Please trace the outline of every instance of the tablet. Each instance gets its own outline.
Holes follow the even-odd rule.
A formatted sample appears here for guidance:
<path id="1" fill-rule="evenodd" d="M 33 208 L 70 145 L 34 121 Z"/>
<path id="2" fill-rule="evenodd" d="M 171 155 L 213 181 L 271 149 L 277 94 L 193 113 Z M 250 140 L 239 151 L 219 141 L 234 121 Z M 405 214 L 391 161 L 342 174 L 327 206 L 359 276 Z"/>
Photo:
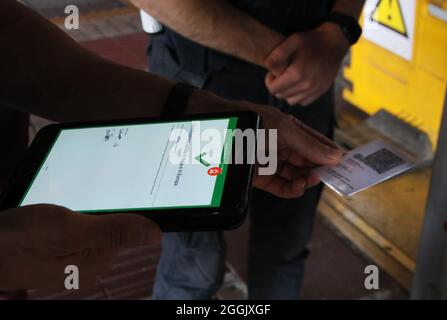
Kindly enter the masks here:
<path id="1" fill-rule="evenodd" d="M 247 145 L 254 140 L 243 142 L 243 149 L 235 150 L 235 132 L 257 131 L 259 123 L 258 115 L 250 112 L 186 116 L 170 120 L 158 119 L 146 119 L 60 124 L 49 125 L 39 132 L 32 144 L 24 161 L 0 199 L 0 209 L 46 203 L 63 206 L 77 212 L 88 214 L 133 213 L 142 215 L 157 222 L 164 231 L 220 230 L 234 228 L 242 223 L 246 215 L 253 174 L 254 163 L 234 164 L 235 152 L 247 152 L 245 159 L 254 159 L 255 147 Z"/>

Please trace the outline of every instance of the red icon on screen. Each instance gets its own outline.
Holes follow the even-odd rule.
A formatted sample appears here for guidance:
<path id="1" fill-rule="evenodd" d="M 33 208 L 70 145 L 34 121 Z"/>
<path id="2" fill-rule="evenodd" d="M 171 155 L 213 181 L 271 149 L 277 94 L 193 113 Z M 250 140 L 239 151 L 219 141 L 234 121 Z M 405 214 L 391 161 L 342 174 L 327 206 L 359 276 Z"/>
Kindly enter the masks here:
<path id="1" fill-rule="evenodd" d="M 208 170 L 208 174 L 211 176 L 216 176 L 222 173 L 222 169 L 218 167 L 213 167 Z"/>

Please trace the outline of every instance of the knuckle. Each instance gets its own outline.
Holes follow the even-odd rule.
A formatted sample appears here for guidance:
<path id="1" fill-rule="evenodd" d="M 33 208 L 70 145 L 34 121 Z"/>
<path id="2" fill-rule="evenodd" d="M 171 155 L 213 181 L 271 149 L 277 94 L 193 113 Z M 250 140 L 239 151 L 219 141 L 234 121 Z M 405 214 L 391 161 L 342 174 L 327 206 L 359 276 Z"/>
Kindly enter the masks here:
<path id="1" fill-rule="evenodd" d="M 271 81 L 267 79 L 266 78 L 265 84 L 268 90 L 271 91 L 272 91 L 273 88 L 274 90 L 273 81 Z"/>
<path id="2" fill-rule="evenodd" d="M 286 100 L 288 104 L 292 106 L 298 103 L 297 99 L 295 98 L 287 98 Z"/>
<path id="3" fill-rule="evenodd" d="M 300 40 L 300 37 L 298 33 L 295 33 L 291 35 L 290 38 L 292 41 L 297 42 Z"/>
<path id="4" fill-rule="evenodd" d="M 295 64 L 291 66 L 291 73 L 293 77 L 297 80 L 301 80 L 302 77 L 301 70 L 300 66 L 296 64 Z"/>
<path id="5" fill-rule="evenodd" d="M 70 219 L 71 217 L 72 211 L 65 207 L 49 204 L 45 204 L 45 205 L 38 209 L 44 210 L 48 216 L 54 216 L 58 219 L 62 221 L 65 221 Z"/>
<path id="6" fill-rule="evenodd" d="M 303 88 L 306 90 L 313 88 L 315 85 L 314 81 L 309 79 L 308 79 L 304 81 L 303 84 Z"/>
<path id="7" fill-rule="evenodd" d="M 129 241 L 140 234 L 141 226 L 141 222 L 136 216 L 130 215 L 120 215 L 115 217 L 115 219 L 112 219 L 107 225 L 107 233 L 109 237 L 109 242 L 111 246 L 117 247 Z"/>
<path id="8" fill-rule="evenodd" d="M 296 196 L 298 197 L 302 197 L 305 193 L 305 189 L 304 188 L 300 188 L 299 191 L 298 191 Z"/>
<path id="9" fill-rule="evenodd" d="M 270 65 L 275 66 L 281 63 L 284 58 L 284 49 L 280 48 L 277 48 L 272 54 L 269 60 Z"/>

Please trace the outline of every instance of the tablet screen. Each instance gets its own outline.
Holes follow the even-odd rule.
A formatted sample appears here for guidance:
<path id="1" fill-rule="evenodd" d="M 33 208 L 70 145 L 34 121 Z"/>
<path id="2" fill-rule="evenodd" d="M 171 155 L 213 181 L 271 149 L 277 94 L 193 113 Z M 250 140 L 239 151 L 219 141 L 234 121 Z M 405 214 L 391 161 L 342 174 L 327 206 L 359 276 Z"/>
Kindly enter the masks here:
<path id="1" fill-rule="evenodd" d="M 220 207 L 230 154 L 233 138 L 230 129 L 236 129 L 237 117 L 206 120 L 170 122 L 62 129 L 53 143 L 20 203 L 20 206 L 43 203 L 60 205 L 75 211 L 86 212 L 147 210 L 170 208 Z"/>

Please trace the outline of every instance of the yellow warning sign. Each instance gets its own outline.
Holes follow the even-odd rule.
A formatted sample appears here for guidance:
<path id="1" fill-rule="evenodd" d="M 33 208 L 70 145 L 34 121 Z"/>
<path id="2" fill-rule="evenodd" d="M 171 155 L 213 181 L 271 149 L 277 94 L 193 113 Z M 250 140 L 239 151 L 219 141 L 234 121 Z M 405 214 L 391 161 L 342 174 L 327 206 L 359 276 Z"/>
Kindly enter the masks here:
<path id="1" fill-rule="evenodd" d="M 373 12 L 371 16 L 371 20 L 380 24 L 406 37 L 408 37 L 407 29 L 399 0 L 379 0 L 376 8 Z"/>

